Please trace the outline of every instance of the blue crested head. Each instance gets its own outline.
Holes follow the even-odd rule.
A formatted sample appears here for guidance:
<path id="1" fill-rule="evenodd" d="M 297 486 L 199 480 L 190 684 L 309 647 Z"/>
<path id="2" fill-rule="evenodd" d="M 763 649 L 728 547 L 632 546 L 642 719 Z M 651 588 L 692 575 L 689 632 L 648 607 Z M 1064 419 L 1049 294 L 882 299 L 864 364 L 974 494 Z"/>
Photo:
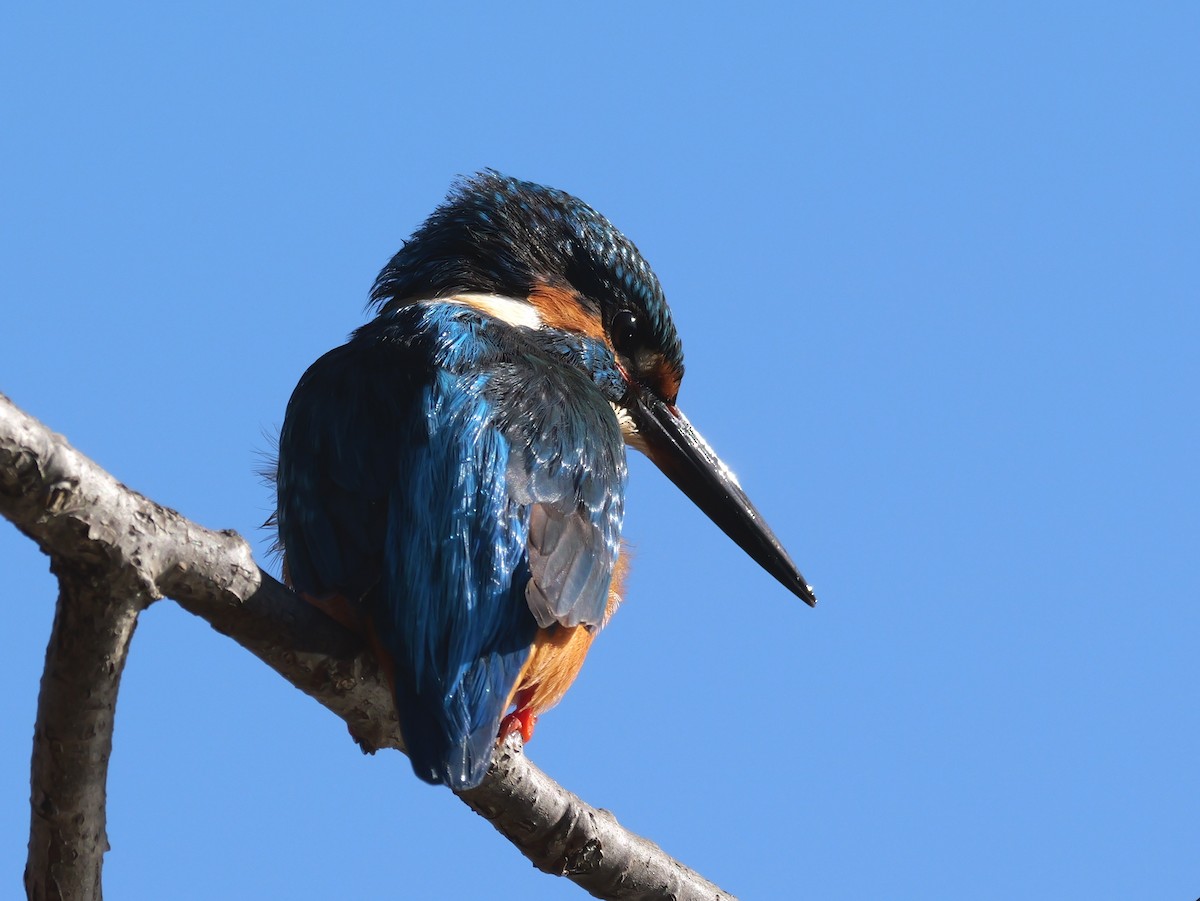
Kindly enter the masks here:
<path id="1" fill-rule="evenodd" d="M 633 371 L 644 371 L 649 383 L 660 389 L 665 399 L 673 401 L 683 374 L 683 350 L 658 279 L 635 245 L 594 208 L 566 192 L 486 170 L 461 182 L 379 274 L 370 297 L 372 305 L 385 312 L 415 301 L 475 292 L 522 300 L 548 288 L 562 293 L 582 316 L 595 321 L 618 353 L 627 352 Z"/>

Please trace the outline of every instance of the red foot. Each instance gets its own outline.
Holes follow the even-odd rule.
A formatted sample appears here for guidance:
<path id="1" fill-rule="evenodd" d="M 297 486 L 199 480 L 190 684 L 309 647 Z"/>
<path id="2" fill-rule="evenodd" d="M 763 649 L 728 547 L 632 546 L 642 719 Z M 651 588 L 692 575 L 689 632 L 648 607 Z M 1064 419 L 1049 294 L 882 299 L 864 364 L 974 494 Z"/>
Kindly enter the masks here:
<path id="1" fill-rule="evenodd" d="M 525 700 L 518 696 L 517 701 L 517 710 L 506 716 L 501 722 L 497 741 L 503 741 L 509 734 L 519 731 L 524 743 L 528 743 L 532 738 L 534 730 L 538 717 L 533 711 L 526 707 L 521 706 Z"/>

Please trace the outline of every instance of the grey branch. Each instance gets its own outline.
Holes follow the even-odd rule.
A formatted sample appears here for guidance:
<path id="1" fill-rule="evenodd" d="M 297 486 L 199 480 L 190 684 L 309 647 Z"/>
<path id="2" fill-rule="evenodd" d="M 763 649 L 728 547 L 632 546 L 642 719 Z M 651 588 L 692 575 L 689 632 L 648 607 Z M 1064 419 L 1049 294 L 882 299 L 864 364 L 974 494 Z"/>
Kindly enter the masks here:
<path id="1" fill-rule="evenodd" d="M 246 542 L 234 532 L 212 532 L 132 491 L 0 394 L 0 512 L 44 550 L 60 583 L 60 594 L 42 682 L 32 764 L 31 833 L 26 878 L 27 895 L 37 899 L 99 899 L 102 857 L 107 848 L 105 825 L 106 778 L 119 680 L 138 613 L 158 598 L 169 597 L 259 657 L 283 677 L 343 719 L 367 749 L 403 748 L 390 696 L 373 659 L 354 636 L 258 568 Z M 482 786 L 459 795 L 543 871 L 569 878 L 597 897 L 613 899 L 731 899 L 726 893 L 646 840 L 623 829 L 611 813 L 590 806 L 548 777 L 525 757 L 517 735 L 501 747 Z"/>

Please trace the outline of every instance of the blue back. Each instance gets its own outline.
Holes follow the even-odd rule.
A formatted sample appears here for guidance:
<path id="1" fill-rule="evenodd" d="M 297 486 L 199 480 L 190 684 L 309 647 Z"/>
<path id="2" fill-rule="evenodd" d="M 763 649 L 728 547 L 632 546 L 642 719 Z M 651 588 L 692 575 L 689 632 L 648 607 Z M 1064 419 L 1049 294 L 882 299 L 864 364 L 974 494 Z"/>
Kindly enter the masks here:
<path id="1" fill-rule="evenodd" d="M 430 301 L 386 312 L 309 368 L 292 396 L 280 437 L 278 521 L 291 581 L 297 590 L 319 597 L 338 595 L 362 604 L 394 665 L 397 712 L 414 771 L 423 779 L 460 789 L 477 784 L 485 774 L 505 706 L 540 624 L 600 625 L 618 549 L 626 473 L 623 441 L 608 399 L 620 388 L 611 355 L 603 345 L 578 336 L 516 329 L 461 305 Z"/>

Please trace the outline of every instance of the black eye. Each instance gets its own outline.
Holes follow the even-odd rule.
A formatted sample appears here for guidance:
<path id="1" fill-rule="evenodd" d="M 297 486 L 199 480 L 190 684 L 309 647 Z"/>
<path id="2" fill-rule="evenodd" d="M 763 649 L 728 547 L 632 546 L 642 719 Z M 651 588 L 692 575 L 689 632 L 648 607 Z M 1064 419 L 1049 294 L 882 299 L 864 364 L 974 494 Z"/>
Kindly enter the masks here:
<path id="1" fill-rule="evenodd" d="M 610 328 L 610 332 L 614 348 L 619 352 L 628 356 L 636 350 L 639 336 L 640 324 L 636 315 L 628 311 L 620 311 L 614 316 Z"/>

